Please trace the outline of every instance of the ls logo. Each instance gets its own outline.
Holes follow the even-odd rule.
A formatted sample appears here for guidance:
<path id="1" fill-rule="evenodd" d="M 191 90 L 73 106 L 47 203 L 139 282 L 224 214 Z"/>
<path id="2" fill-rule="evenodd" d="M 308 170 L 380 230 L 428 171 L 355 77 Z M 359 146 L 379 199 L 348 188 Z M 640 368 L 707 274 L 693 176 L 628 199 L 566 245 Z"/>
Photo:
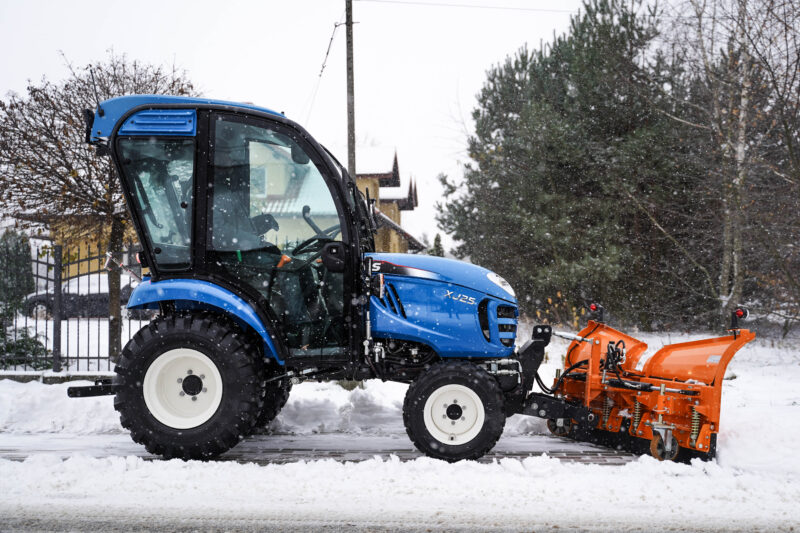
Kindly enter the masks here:
<path id="1" fill-rule="evenodd" d="M 467 295 L 459 294 L 455 294 L 454 291 L 446 291 L 445 297 L 459 302 L 463 302 L 471 305 L 475 305 L 476 301 L 474 297 L 468 297 Z"/>

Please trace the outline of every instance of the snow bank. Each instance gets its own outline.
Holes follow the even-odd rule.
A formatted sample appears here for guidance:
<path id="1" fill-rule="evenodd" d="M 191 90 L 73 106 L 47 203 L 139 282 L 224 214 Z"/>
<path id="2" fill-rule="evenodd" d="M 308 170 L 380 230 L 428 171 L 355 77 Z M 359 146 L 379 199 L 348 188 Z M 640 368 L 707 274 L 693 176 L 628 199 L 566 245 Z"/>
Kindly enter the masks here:
<path id="1" fill-rule="evenodd" d="M 800 486 L 794 477 L 739 471 L 711 463 L 678 464 L 661 463 L 646 457 L 621 467 L 561 463 L 548 457 L 504 460 L 490 464 L 467 462 L 451 464 L 425 458 L 403 463 L 394 457 L 347 464 L 331 460 L 263 466 L 222 462 L 147 461 L 134 457 L 91 458 L 78 455 L 64 461 L 51 456 L 38 456 L 19 462 L 0 460 L 0 515 L 21 517 L 46 512 L 48 501 L 57 504 L 62 517 L 96 513 L 100 504 L 105 515 L 145 517 L 166 514 L 174 518 L 211 519 L 268 519 L 272 522 L 345 524 L 351 522 L 409 527 L 422 526 L 452 530 L 459 527 L 503 528 L 530 531 L 548 527 L 588 530 L 707 530 L 789 530 L 800 525 L 796 504 L 800 499 Z"/>
<path id="2" fill-rule="evenodd" d="M 4 378 L 0 383 L 0 433 L 63 433 L 77 434 L 120 433 L 124 431 L 120 425 L 118 413 L 114 410 L 112 397 L 100 397 L 76 399 L 68 399 L 66 390 L 68 386 L 83 385 L 93 385 L 93 383 L 76 381 L 69 384 L 45 385 L 39 382 L 18 383 Z"/>
<path id="3" fill-rule="evenodd" d="M 404 433 L 402 418 L 402 405 L 407 385 L 372 380 L 351 391 L 346 390 L 336 383 L 303 383 L 293 388 L 288 403 L 270 427 L 269 432 L 281 434 L 344 433 L 391 434 Z M 122 433 L 118 413 L 114 410 L 112 396 L 74 399 L 68 399 L 66 389 L 70 386 L 91 385 L 90 381 L 50 385 L 37 382 L 19 383 L 8 380 L 0 380 L 0 433 L 67 433 L 76 435 Z"/>
<path id="4" fill-rule="evenodd" d="M 402 407 L 407 385 L 370 379 L 362 386 L 349 391 L 334 383 L 304 383 L 294 387 L 287 404 L 273 423 L 267 429 L 267 433 L 297 435 L 327 433 L 342 433 L 376 435 L 405 435 L 402 417 Z M 69 399 L 65 390 L 70 386 L 92 384 L 88 382 L 73 382 L 69 384 L 45 385 L 38 382 L 18 383 L 8 380 L 0 380 L 0 433 L 65 433 L 77 435 L 123 433 L 118 414 L 114 409 L 112 397 Z M 505 435 L 543 434 L 547 431 L 542 421 L 528 417 L 514 416 L 507 420 Z"/>
<path id="5" fill-rule="evenodd" d="M 391 434 L 404 433 L 402 418 L 402 405 L 407 385 L 396 383 L 371 380 L 364 382 L 363 388 L 359 387 L 349 391 L 334 383 L 303 383 L 293 388 L 286 406 L 269 428 L 269 432 L 298 434 L 342 432 L 346 433 Z"/>

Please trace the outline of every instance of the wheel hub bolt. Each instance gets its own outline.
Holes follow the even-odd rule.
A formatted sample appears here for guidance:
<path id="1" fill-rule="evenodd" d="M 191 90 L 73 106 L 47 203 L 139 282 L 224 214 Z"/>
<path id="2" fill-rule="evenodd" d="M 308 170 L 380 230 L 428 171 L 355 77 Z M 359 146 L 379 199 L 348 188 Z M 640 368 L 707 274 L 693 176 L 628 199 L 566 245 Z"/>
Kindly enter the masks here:
<path id="1" fill-rule="evenodd" d="M 201 380 L 204 380 L 205 379 L 205 375 L 203 374 L 201 374 L 200 377 Z"/>
<path id="2" fill-rule="evenodd" d="M 188 371 L 187 369 L 187 374 L 190 375 L 194 374 L 193 373 L 193 372 L 190 368 Z"/>
<path id="3" fill-rule="evenodd" d="M 197 396 L 192 396 L 192 401 L 197 401 Z"/>
<path id="4" fill-rule="evenodd" d="M 455 425 L 456 423 L 456 422 L 454 419 L 452 422 L 451 420 L 451 425 Z"/>
<path id="5" fill-rule="evenodd" d="M 179 396 L 185 396 L 185 392 L 184 391 L 180 391 L 179 394 Z"/>
<path id="6" fill-rule="evenodd" d="M 183 379 L 181 378 L 177 378 L 177 383 L 180 383 L 178 384 L 182 383 Z"/>
<path id="7" fill-rule="evenodd" d="M 202 390 L 203 393 L 207 393 L 207 388 L 204 387 Z"/>

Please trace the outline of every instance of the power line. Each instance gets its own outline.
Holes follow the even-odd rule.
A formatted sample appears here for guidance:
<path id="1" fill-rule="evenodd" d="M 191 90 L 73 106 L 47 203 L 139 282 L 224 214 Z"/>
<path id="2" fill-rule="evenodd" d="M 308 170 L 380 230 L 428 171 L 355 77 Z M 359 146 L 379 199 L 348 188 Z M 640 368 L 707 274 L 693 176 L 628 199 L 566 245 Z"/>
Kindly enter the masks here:
<path id="1" fill-rule="evenodd" d="M 407 5 L 434 7 L 449 7 L 464 8 L 487 9 L 497 10 L 518 11 L 546 13 L 555 13 L 574 14 L 578 11 L 560 9 L 532 8 L 510 6 L 483 5 L 473 4 L 435 2 L 428 2 L 420 0 L 354 0 L 361 2 L 382 3 L 386 4 Z"/>
<path id="2" fill-rule="evenodd" d="M 308 127 L 309 120 L 321 81 L 322 76 L 325 69 L 335 36 L 338 28 L 345 24 L 342 22 L 336 22 L 334 25 L 332 32 L 321 68 L 318 77 L 315 87 L 311 96 L 304 124 Z M 339 19 L 339 21 L 343 18 L 345 13 L 343 12 Z"/>

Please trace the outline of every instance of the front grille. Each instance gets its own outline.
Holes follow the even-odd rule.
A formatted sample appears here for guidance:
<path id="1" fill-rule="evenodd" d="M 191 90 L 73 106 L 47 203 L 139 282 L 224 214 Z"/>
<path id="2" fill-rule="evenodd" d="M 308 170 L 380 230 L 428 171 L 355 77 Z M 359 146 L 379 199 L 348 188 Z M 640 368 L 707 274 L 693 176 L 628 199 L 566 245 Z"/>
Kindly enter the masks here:
<path id="1" fill-rule="evenodd" d="M 478 315 L 480 327 L 485 339 L 490 342 L 499 340 L 502 345 L 509 347 L 514 345 L 516 335 L 518 311 L 516 307 L 505 305 L 498 305 L 493 317 L 489 317 L 490 300 L 486 299 L 481 301 L 478 307 Z"/>
<path id="2" fill-rule="evenodd" d="M 491 332 L 489 323 L 488 312 L 488 308 L 489 300 L 484 299 L 479 303 L 478 310 L 479 324 L 483 334 L 487 342 L 491 342 Z"/>
<path id="3" fill-rule="evenodd" d="M 502 305 L 497 306 L 498 329 L 500 333 L 500 342 L 507 347 L 513 346 L 515 341 L 517 325 L 516 325 L 518 313 L 518 309 L 514 306 Z"/>
<path id="4" fill-rule="evenodd" d="M 518 314 L 516 307 L 505 305 L 499 305 L 497 309 L 497 318 L 516 318 Z"/>

